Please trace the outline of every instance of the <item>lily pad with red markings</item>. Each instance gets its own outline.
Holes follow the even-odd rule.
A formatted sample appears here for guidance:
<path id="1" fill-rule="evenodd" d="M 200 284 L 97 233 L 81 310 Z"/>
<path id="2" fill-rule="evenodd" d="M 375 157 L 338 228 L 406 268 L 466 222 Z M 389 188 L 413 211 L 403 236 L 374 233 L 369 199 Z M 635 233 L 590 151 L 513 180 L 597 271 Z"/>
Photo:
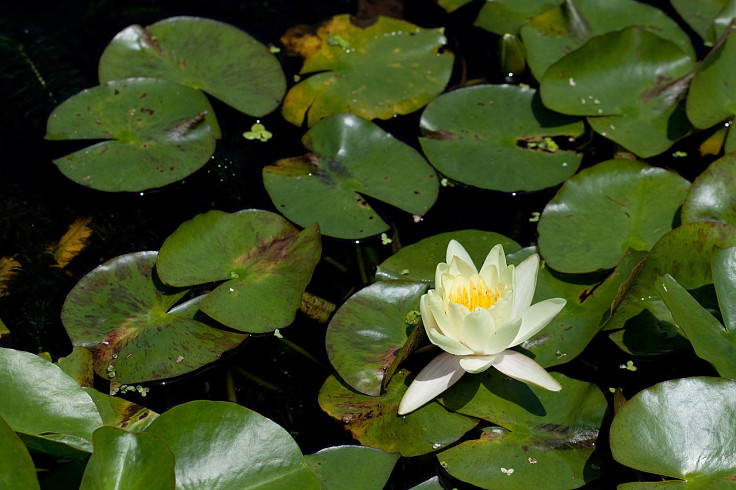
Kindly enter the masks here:
<path id="1" fill-rule="evenodd" d="M 439 52 L 446 42 L 442 28 L 423 29 L 403 20 L 381 17 L 365 29 L 352 24 L 349 15 L 343 14 L 334 17 L 326 22 L 313 34 L 284 35 L 282 42 L 306 58 L 300 74 L 313 74 L 290 89 L 284 100 L 282 111 L 285 120 L 300 126 L 306 117 L 309 127 L 331 114 L 354 113 L 366 119 L 388 119 L 397 114 L 407 114 L 418 110 L 443 91 L 450 78 L 454 57 L 450 52 Z"/>
<path id="2" fill-rule="evenodd" d="M 244 32 L 231 25 L 209 19 L 183 16 L 165 19 L 144 28 L 139 25 L 132 25 L 117 34 L 104 51 L 99 62 L 100 83 L 132 77 L 148 77 L 173 81 L 208 93 L 240 111 L 253 116 L 262 116 L 271 112 L 279 105 L 286 89 L 285 76 L 278 60 L 266 47 Z"/>
<path id="3" fill-rule="evenodd" d="M 582 161 L 582 155 L 573 151 L 560 149 L 553 138 L 563 136 L 567 139 L 580 136 L 585 129 L 581 119 L 552 112 L 543 106 L 536 90 L 527 87 L 486 85 L 463 88 L 442 95 L 430 103 L 423 113 L 420 123 L 422 133 L 421 146 L 431 164 L 443 174 L 457 181 L 480 188 L 504 191 L 537 190 L 559 184 L 574 174 Z"/>
<path id="4" fill-rule="evenodd" d="M 321 254 L 320 229 L 315 223 L 300 232 L 289 222 L 277 214 L 260 210 L 247 210 L 231 213 L 213 210 L 195 217 L 179 226 L 175 232 L 166 239 L 161 247 L 156 267 L 162 282 L 178 288 L 225 280 L 202 300 L 199 307 L 203 312 L 229 327 L 246 332 L 269 332 L 289 325 L 294 319 L 303 294 Z"/>
<path id="5" fill-rule="evenodd" d="M 427 284 L 409 281 L 380 281 L 365 288 L 350 297 L 334 315 L 328 327 L 325 340 L 327 351 L 330 361 L 342 379 L 353 388 L 367 395 L 378 396 L 392 374 L 390 368 L 396 366 L 413 346 L 406 346 L 415 328 L 424 329 L 418 325 L 419 313 L 419 299 L 427 288 Z"/>
<path id="6" fill-rule="evenodd" d="M 220 138 L 220 131 L 213 110 L 206 97 L 199 91 L 170 81 L 144 78 L 133 78 L 113 81 L 78 93 L 65 101 L 52 112 L 48 119 L 46 140 L 104 140 L 53 161 L 64 175 L 82 185 L 104 191 L 138 191 L 163 186 L 182 179 L 202 167 L 214 153 L 216 138 Z"/>
<path id="7" fill-rule="evenodd" d="M 209 326 L 195 319 L 204 295 L 177 305 L 186 291 L 167 294 L 157 288 L 154 273 L 157 252 L 138 252 L 117 257 L 101 265 L 82 278 L 69 293 L 62 308 L 61 318 L 73 344 L 91 349 L 93 353 L 95 372 L 103 378 L 126 384 L 173 377 L 190 372 L 218 359 L 224 352 L 238 346 L 248 336 Z"/>
<path id="8" fill-rule="evenodd" d="M 397 412 L 400 401 L 409 385 L 408 372 L 402 369 L 396 373 L 387 387 L 387 391 L 384 395 L 375 397 L 358 393 L 342 384 L 336 377 L 330 376 L 322 386 L 318 398 L 320 407 L 332 417 L 341 421 L 361 444 L 377 448 L 390 453 L 398 453 L 406 457 L 424 454 L 434 451 L 453 443 L 477 424 L 477 420 L 458 414 L 449 412 L 435 402 L 431 402 L 405 416 L 399 416 Z"/>

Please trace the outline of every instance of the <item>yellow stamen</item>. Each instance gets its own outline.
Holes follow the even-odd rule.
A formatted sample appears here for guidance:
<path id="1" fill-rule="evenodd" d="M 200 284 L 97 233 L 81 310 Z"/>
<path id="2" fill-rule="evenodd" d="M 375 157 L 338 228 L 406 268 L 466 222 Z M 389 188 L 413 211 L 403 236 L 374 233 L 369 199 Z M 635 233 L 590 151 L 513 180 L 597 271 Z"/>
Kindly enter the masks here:
<path id="1" fill-rule="evenodd" d="M 457 284 L 454 290 L 449 295 L 449 301 L 455 303 L 464 305 L 471 311 L 478 307 L 488 308 L 494 304 L 499 298 L 499 294 L 496 290 L 489 287 L 482 278 L 479 277 L 469 280 L 467 288 L 465 284 Z"/>

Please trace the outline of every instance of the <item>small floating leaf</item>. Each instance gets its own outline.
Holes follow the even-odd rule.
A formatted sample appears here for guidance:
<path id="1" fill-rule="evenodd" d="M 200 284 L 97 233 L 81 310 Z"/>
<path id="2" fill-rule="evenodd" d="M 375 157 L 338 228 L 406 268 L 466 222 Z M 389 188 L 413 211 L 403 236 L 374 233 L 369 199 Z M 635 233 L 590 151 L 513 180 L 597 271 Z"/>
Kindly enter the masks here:
<path id="1" fill-rule="evenodd" d="M 89 225 L 92 220 L 91 216 L 83 218 L 78 218 L 71 224 L 66 232 L 55 246 L 50 249 L 51 252 L 59 267 L 63 268 L 87 246 L 89 238 L 93 232 Z"/>

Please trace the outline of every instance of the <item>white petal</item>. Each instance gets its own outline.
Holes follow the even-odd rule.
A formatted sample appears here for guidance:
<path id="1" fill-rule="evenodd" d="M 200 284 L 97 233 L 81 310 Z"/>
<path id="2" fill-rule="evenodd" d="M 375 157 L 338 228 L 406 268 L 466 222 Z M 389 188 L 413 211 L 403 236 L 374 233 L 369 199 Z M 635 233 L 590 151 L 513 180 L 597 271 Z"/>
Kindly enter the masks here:
<path id="1" fill-rule="evenodd" d="M 485 265 L 481 270 L 479 274 L 483 279 L 489 287 L 494 288 L 499 282 L 499 275 L 498 270 L 496 266 L 492 264 L 488 265 Z"/>
<path id="2" fill-rule="evenodd" d="M 509 321 L 502 325 L 496 325 L 496 329 L 494 333 L 486 342 L 486 347 L 483 354 L 490 355 L 496 354 L 508 348 L 513 340 L 517 335 L 522 322 L 520 318 Z"/>
<path id="3" fill-rule="evenodd" d="M 467 372 L 476 374 L 484 371 L 488 369 L 494 362 L 495 356 L 463 356 L 459 362 L 462 368 Z"/>
<path id="4" fill-rule="evenodd" d="M 505 256 L 503 248 L 501 244 L 496 244 L 491 250 L 487 256 L 481 268 L 482 271 L 485 268 L 490 265 L 494 265 L 499 271 L 506 268 L 506 263 Z"/>
<path id="5" fill-rule="evenodd" d="M 512 347 L 521 343 L 535 335 L 543 328 L 562 310 L 566 303 L 566 300 L 562 298 L 550 298 L 533 305 L 524 311 L 521 316 L 522 322 L 519 332 L 510 345 Z"/>
<path id="6" fill-rule="evenodd" d="M 467 262 L 459 257 L 455 256 L 449 264 L 449 268 L 448 273 L 454 275 L 460 275 L 468 277 L 478 272 L 472 262 Z"/>
<path id="7" fill-rule="evenodd" d="M 452 239 L 448 244 L 446 255 L 446 263 L 451 265 L 453 257 L 458 257 L 473 268 L 473 270 L 477 272 L 477 270 L 475 270 L 475 266 L 470 256 L 463 246 L 456 240 Z"/>
<path id="8" fill-rule="evenodd" d="M 459 363 L 460 357 L 447 353 L 443 353 L 438 356 L 429 363 L 416 377 L 405 393 L 399 405 L 398 412 L 399 415 L 404 415 L 415 410 L 442 393 L 460 379 L 465 372 Z"/>
<path id="9" fill-rule="evenodd" d="M 535 254 L 527 258 L 516 268 L 514 290 L 514 298 L 515 296 L 513 317 L 517 317 L 530 306 L 533 298 L 536 286 L 539 263 L 539 256 Z"/>
<path id="10" fill-rule="evenodd" d="M 455 324 L 452 323 L 445 312 L 442 299 L 436 291 L 430 290 L 427 293 L 427 306 L 433 315 L 441 334 L 457 339 L 461 323 Z"/>
<path id="11" fill-rule="evenodd" d="M 496 356 L 492 365 L 501 372 L 510 377 L 526 383 L 532 384 L 551 391 L 560 391 L 562 387 L 559 382 L 552 377 L 548 372 L 532 359 L 518 352 L 511 350 L 505 350 Z"/>
<path id="12" fill-rule="evenodd" d="M 465 316 L 462 322 L 459 339 L 476 354 L 483 355 L 487 354 L 486 349 L 487 344 L 491 340 L 495 333 L 495 327 L 493 319 L 490 313 L 485 308 L 477 308 Z M 506 349 L 507 345 L 502 348 Z"/>
<path id="13" fill-rule="evenodd" d="M 502 297 L 490 307 L 489 310 L 494 319 L 496 325 L 502 325 L 510 321 L 514 318 L 513 313 L 514 298 L 512 293 Z"/>
<path id="14" fill-rule="evenodd" d="M 445 263 L 439 263 L 436 268 L 434 288 L 439 289 L 442 287 L 442 275 L 449 271 L 449 265 Z"/>
<path id="15" fill-rule="evenodd" d="M 470 355 L 474 352 L 456 339 L 448 336 L 442 335 L 439 331 L 431 329 L 426 331 L 429 339 L 434 345 L 436 345 L 446 352 L 456 355 Z"/>

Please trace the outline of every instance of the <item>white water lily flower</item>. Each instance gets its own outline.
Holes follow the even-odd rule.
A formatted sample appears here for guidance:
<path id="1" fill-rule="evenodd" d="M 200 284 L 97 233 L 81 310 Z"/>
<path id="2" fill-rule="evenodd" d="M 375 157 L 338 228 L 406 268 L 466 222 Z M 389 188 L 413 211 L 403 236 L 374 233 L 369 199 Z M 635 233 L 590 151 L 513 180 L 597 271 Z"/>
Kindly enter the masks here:
<path id="1" fill-rule="evenodd" d="M 492 366 L 509 377 L 553 391 L 559 391 L 562 387 L 556 380 L 531 358 L 510 349 L 535 335 L 559 313 L 567 302 L 561 298 L 553 298 L 531 305 L 536 285 L 539 262 L 539 255 L 533 254 L 516 267 L 507 265 L 503 248 L 499 243 L 490 251 L 479 272 L 467 252 L 459 242 L 451 240 L 447 247 L 446 262 L 438 264 L 436 270 L 435 287 L 422 296 L 420 303 L 421 316 L 430 341 L 445 351 L 429 363 L 416 377 L 401 400 L 398 413 L 402 415 L 417 409 L 449 388 L 467 372 L 480 373 Z"/>

